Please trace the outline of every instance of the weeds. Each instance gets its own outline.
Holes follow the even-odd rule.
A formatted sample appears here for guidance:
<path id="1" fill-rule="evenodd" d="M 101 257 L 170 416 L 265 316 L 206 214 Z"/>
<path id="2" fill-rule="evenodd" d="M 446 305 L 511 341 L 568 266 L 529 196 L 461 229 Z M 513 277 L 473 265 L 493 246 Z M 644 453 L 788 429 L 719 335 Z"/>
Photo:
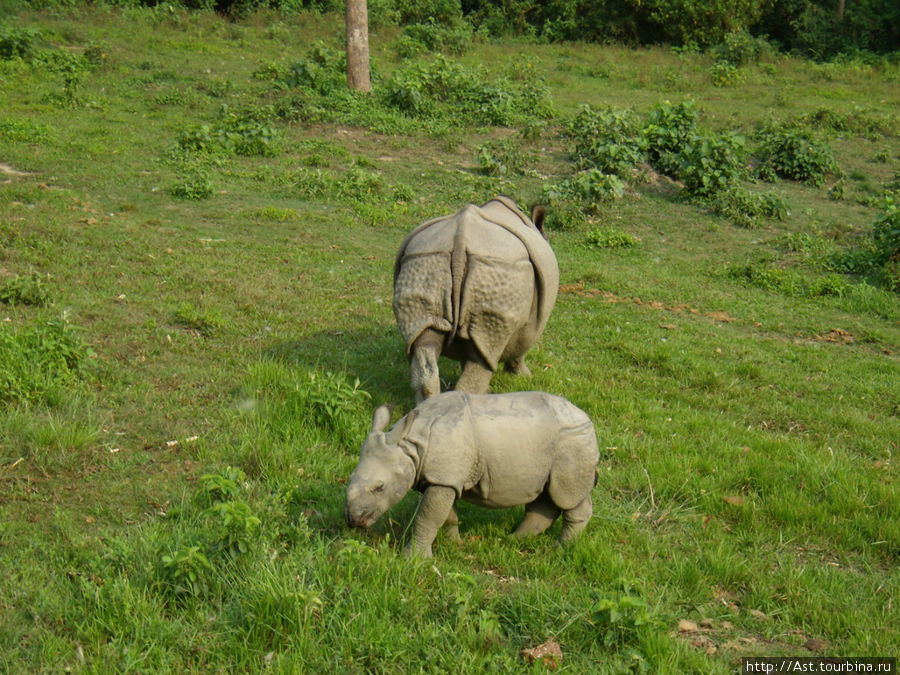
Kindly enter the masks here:
<path id="1" fill-rule="evenodd" d="M 44 306 L 51 303 L 51 295 L 47 285 L 48 275 L 43 275 L 37 272 L 33 272 L 29 277 L 14 277 L 3 282 L 0 286 L 0 302 L 9 305 L 17 305 Z"/>

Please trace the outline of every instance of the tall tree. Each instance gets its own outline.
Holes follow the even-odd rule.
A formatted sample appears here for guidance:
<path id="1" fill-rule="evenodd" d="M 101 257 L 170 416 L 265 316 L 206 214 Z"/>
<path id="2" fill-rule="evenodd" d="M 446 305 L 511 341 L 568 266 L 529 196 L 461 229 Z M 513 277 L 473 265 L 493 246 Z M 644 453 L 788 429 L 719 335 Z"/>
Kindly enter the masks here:
<path id="1" fill-rule="evenodd" d="M 347 69 L 347 76 L 348 88 L 366 92 L 371 91 L 367 9 L 367 0 L 346 0 Z"/>

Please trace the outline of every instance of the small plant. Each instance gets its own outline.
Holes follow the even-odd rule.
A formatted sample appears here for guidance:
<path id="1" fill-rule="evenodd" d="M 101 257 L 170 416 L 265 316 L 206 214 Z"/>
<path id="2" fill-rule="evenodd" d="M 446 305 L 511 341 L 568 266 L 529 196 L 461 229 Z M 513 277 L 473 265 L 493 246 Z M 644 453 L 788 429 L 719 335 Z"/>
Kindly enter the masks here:
<path id="1" fill-rule="evenodd" d="M 161 565 L 159 572 L 160 580 L 171 593 L 176 596 L 194 596 L 206 593 L 209 589 L 208 578 L 216 570 L 198 545 L 180 545 L 170 552 L 162 555 L 160 559 Z"/>
<path id="2" fill-rule="evenodd" d="M 33 28 L 15 28 L 3 25 L 0 29 L 0 59 L 4 60 L 21 59 L 27 59 L 35 54 L 36 50 L 35 44 L 40 38 L 40 31 Z"/>
<path id="3" fill-rule="evenodd" d="M 50 128 L 42 124 L 38 124 L 26 119 L 4 119 L 0 121 L 0 138 L 9 142 L 38 143 L 45 142 L 50 136 Z"/>
<path id="4" fill-rule="evenodd" d="M 197 495 L 201 502 L 207 504 L 228 501 L 235 497 L 239 488 L 246 478 L 246 474 L 239 468 L 229 466 L 219 474 L 211 473 L 202 475 L 199 481 L 200 486 L 198 490 Z"/>
<path id="5" fill-rule="evenodd" d="M 204 514 L 208 518 L 218 522 L 209 529 L 212 533 L 212 541 L 210 545 L 210 552 L 218 554 L 224 554 L 234 559 L 248 552 L 253 544 L 260 527 L 261 519 L 254 514 L 248 504 L 243 501 L 225 501 L 216 503 L 207 509 Z"/>
<path id="6" fill-rule="evenodd" d="M 596 229 L 589 232 L 586 238 L 587 245 L 593 248 L 603 248 L 607 249 L 626 248 L 631 248 L 639 245 L 639 239 L 629 234 L 614 228 L 608 229 Z"/>
<path id="7" fill-rule="evenodd" d="M 34 272 L 28 277 L 13 277 L 0 284 L 0 303 L 11 305 L 45 306 L 52 301 L 46 283 L 49 276 Z"/>
<path id="8" fill-rule="evenodd" d="M 658 631 L 664 628 L 664 623 L 652 613 L 649 604 L 633 591 L 629 582 L 620 581 L 621 590 L 609 595 L 598 595 L 591 610 L 591 625 L 600 632 L 599 638 L 607 648 L 618 649 L 639 641 L 640 634 L 645 631 Z"/>
<path id="9" fill-rule="evenodd" d="M 544 185 L 542 192 L 541 200 L 555 207 L 566 202 L 577 202 L 583 212 L 599 214 L 607 203 L 623 197 L 625 190 L 625 183 L 617 176 L 604 173 L 597 169 L 589 169 L 577 173 L 573 176 L 553 185 Z"/>
<path id="10" fill-rule="evenodd" d="M 354 416 L 359 416 L 371 397 L 367 392 L 360 388 L 360 382 L 357 378 L 351 383 L 343 373 L 323 372 L 312 371 L 297 383 L 295 391 L 298 395 L 297 403 L 301 404 L 305 417 L 310 418 L 318 426 L 336 433 L 342 440 L 346 437 L 352 437 L 354 425 L 349 423 Z"/>

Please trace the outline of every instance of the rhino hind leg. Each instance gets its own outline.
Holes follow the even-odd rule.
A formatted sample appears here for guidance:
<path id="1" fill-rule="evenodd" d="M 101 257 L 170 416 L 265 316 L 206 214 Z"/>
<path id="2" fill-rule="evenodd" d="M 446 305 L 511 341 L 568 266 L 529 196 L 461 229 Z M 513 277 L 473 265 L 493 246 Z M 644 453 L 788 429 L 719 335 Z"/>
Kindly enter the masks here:
<path id="1" fill-rule="evenodd" d="M 411 382 L 418 403 L 429 397 L 440 393 L 440 380 L 438 362 L 443 336 L 440 332 L 428 328 L 414 341 L 410 356 Z"/>
<path id="2" fill-rule="evenodd" d="M 526 537 L 541 534 L 558 518 L 561 510 L 552 500 L 545 490 L 537 499 L 525 506 L 525 517 L 513 533 L 517 537 Z"/>
<path id="3" fill-rule="evenodd" d="M 454 504 L 445 522 L 445 530 L 447 538 L 454 543 L 460 543 L 459 528 L 459 521 L 457 512 Z"/>
<path id="4" fill-rule="evenodd" d="M 592 516 L 593 508 L 591 496 L 588 495 L 577 505 L 574 508 L 563 511 L 563 525 L 559 540 L 560 544 L 567 542 L 584 529 Z"/>
<path id="5" fill-rule="evenodd" d="M 520 376 L 531 376 L 532 373 L 525 363 L 524 359 L 524 355 L 511 359 L 505 362 L 505 368 L 507 371 Z"/>

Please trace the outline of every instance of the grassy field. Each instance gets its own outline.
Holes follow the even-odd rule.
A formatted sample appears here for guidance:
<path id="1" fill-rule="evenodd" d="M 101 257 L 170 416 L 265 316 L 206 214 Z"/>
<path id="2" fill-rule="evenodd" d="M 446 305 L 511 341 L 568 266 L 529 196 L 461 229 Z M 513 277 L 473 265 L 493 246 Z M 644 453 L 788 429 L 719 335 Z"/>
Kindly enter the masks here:
<path id="1" fill-rule="evenodd" d="M 893 456 L 900 438 L 900 301 L 888 277 L 867 266 L 847 275 L 898 186 L 900 69 L 853 60 L 823 65 L 767 53 L 745 65 L 726 67 L 709 55 L 591 45 L 472 44 L 462 55 L 404 61 L 398 28 L 372 31 L 375 91 L 370 97 L 345 93 L 334 61 L 342 45 L 340 17 L 256 15 L 235 24 L 209 14 L 156 9 L 8 15 L 0 21 L 0 588 L 0 672 L 314 671 L 367 672 L 543 670 L 525 651 L 546 643 L 561 650 L 560 672 L 734 672 L 744 655 L 896 656 L 898 649 L 900 507 Z M 413 406 L 406 359 L 390 306 L 393 256 L 405 233 L 421 221 L 506 192 L 526 208 L 574 178 L 573 123 L 582 105 L 641 120 L 664 103 L 692 102 L 704 131 L 740 133 L 750 146 L 767 124 L 792 123 L 832 150 L 834 163 L 821 180 L 740 181 L 748 193 L 775 195 L 778 214 L 736 214 L 685 196 L 684 183 L 640 163 L 621 182 L 606 180 L 586 218 L 577 199 L 550 204 L 551 241 L 561 266 L 561 292 L 546 332 L 529 357 L 531 380 L 498 373 L 493 391 L 539 389 L 567 397 L 595 420 L 602 454 L 592 520 L 580 539 L 561 549 L 547 535 L 523 542 L 508 537 L 522 510 L 491 511 L 462 503 L 460 547 L 438 538 L 433 562 L 398 556 L 417 502 L 411 494 L 370 532 L 349 531 L 342 520 L 343 490 L 377 403 L 396 402 L 395 417 Z M 433 94 L 465 85 L 465 97 L 439 100 Z M 451 385 L 460 368 L 442 361 L 442 376 Z"/>

